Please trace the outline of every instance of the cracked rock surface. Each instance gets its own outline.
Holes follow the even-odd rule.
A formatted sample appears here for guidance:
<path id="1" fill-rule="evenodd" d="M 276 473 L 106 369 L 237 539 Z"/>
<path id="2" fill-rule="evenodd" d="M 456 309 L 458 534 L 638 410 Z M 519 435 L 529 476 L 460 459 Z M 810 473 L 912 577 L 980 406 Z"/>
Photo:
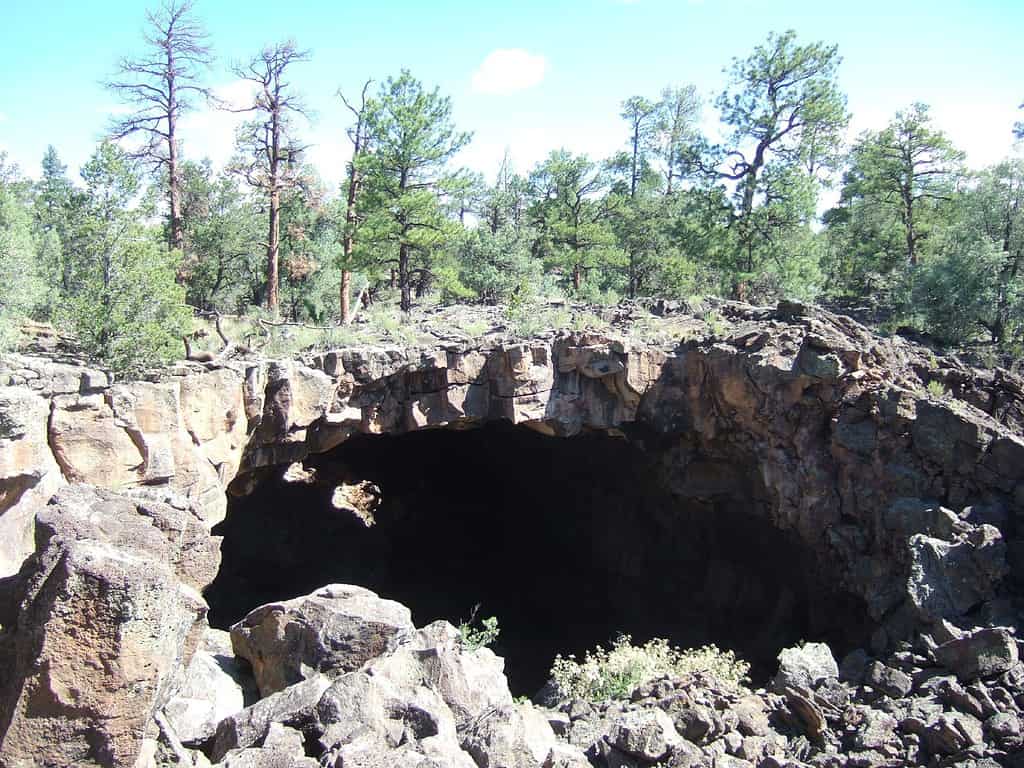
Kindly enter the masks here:
<path id="1" fill-rule="evenodd" d="M 218 571 L 219 543 L 209 530 L 226 515 L 226 494 L 249 492 L 262 471 L 331 450 L 357 434 L 399 434 L 427 428 L 467 428 L 504 420 L 559 438 L 592 431 L 621 435 L 638 426 L 679 445 L 675 466 L 681 490 L 696 467 L 743 464 L 758 471 L 767 518 L 827 564 L 842 587 L 863 599 L 876 628 L 869 647 L 833 668 L 816 662 L 767 691 L 736 695 L 704 680 L 677 680 L 578 718 L 560 708 L 545 722 L 568 734 L 536 762 L 550 734 L 509 698 L 497 661 L 463 652 L 448 627 L 413 629 L 395 614 L 349 656 L 290 635 L 263 656 L 262 700 L 252 703 L 252 680 L 234 717 L 255 735 L 215 756 L 231 765 L 463 765 L 500 764 L 697 765 L 1018 765 L 1022 671 L 1018 643 L 1024 551 L 1024 383 L 1004 369 L 983 371 L 898 339 L 881 339 L 847 317 L 791 303 L 768 309 L 723 302 L 714 328 L 684 307 L 661 307 L 656 321 L 625 312 L 600 331 L 551 332 L 529 339 L 436 332 L 432 347 L 364 346 L 307 354 L 296 360 L 230 360 L 215 364 L 181 363 L 141 381 L 116 381 L 108 372 L 45 354 L 10 354 L 0 362 L 0 765 L 146 765 L 145 760 L 209 760 L 211 729 L 221 745 L 223 701 L 239 702 L 238 692 L 210 702 L 184 740 L 174 727 L 174 697 L 201 700 L 184 682 L 198 652 L 228 657 L 209 649 L 202 591 Z M 342 734 L 319 707 L 324 695 L 352 675 L 368 676 L 366 727 Z M 331 626 L 329 605 L 297 622 Z M 263 704 L 300 686 L 295 704 Z M 497 711 L 493 722 L 477 723 L 484 705 Z M 930 381 L 946 388 L 943 398 L 928 393 Z"/>

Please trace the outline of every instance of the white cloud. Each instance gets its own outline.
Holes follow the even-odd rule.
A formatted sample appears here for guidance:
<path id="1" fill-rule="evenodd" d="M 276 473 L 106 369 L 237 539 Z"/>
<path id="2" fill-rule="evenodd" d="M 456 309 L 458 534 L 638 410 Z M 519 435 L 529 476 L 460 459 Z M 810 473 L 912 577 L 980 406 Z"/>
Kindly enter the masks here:
<path id="1" fill-rule="evenodd" d="M 210 158 L 216 168 L 223 167 L 233 155 L 236 127 L 251 115 L 244 113 L 236 113 L 225 110 L 242 108 L 251 100 L 254 87 L 252 83 L 240 79 L 213 88 L 213 95 L 224 109 L 197 103 L 198 109 L 183 116 L 180 129 L 188 158 L 197 161 L 205 157 Z"/>
<path id="2" fill-rule="evenodd" d="M 0 123 L 6 122 L 9 118 L 8 117 L 5 113 L 1 112 L 0 113 Z"/>
<path id="3" fill-rule="evenodd" d="M 497 49 L 489 53 L 472 77 L 472 90 L 479 93 L 502 94 L 523 90 L 539 84 L 544 78 L 547 63 L 544 56 L 531 53 L 523 49 Z"/>

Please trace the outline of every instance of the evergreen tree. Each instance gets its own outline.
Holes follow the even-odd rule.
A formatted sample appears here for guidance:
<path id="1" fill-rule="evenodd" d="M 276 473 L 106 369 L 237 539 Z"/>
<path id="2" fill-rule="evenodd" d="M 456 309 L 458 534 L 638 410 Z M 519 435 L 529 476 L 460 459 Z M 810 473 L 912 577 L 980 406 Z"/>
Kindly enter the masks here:
<path id="1" fill-rule="evenodd" d="M 437 88 L 429 92 L 405 69 L 398 78 L 388 78 L 367 105 L 366 128 L 370 150 L 357 161 L 362 167 L 364 181 L 363 218 L 367 252 L 395 266 L 401 309 L 406 312 L 411 309 L 414 276 L 422 286 L 431 274 L 429 262 L 431 254 L 445 242 L 452 230 L 439 198 L 450 193 L 459 185 L 459 177 L 449 169 L 448 162 L 470 141 L 470 134 L 457 131 L 452 123 L 450 98 L 440 96 Z"/>
<path id="2" fill-rule="evenodd" d="M 18 322 L 25 317 L 37 313 L 43 303 L 46 290 L 45 277 L 41 270 L 37 252 L 37 244 L 33 232 L 29 193 L 29 185 L 15 168 L 7 165 L 5 153 L 0 152 L 0 270 L 5 277 L 0 283 L 0 349 L 13 342 Z"/>
<path id="3" fill-rule="evenodd" d="M 59 316 L 73 331 L 85 350 L 117 370 L 134 371 L 169 360 L 180 354 L 180 336 L 188 326 L 189 314 L 184 304 L 184 289 L 175 283 L 176 251 L 168 252 L 159 245 L 158 234 L 140 224 L 142 216 L 131 207 L 139 189 L 139 182 L 125 153 L 109 142 L 103 142 L 83 167 L 81 174 L 85 184 L 84 211 L 77 224 L 80 229 L 75 241 L 81 244 L 74 292 L 64 298 Z"/>
<path id="4" fill-rule="evenodd" d="M 546 160 L 538 165 L 530 176 L 530 187 L 533 200 L 529 213 L 530 221 L 538 233 L 533 252 L 543 259 L 547 268 L 562 276 L 570 290 L 579 295 L 588 276 L 599 276 L 621 261 L 621 253 L 616 246 L 610 220 L 614 199 L 602 195 L 608 188 L 608 177 L 599 166 L 584 155 L 575 156 L 565 149 L 552 152 Z"/>
<path id="5" fill-rule="evenodd" d="M 837 84 L 836 71 L 840 60 L 836 48 L 819 43 L 799 45 L 792 29 L 780 35 L 774 33 L 746 59 L 732 61 L 731 86 L 715 101 L 725 124 L 732 130 L 728 147 L 714 149 L 700 165 L 715 178 L 735 183 L 738 258 L 735 266 L 750 276 L 767 261 L 786 257 L 781 241 L 796 227 L 807 226 L 814 212 L 820 175 L 836 169 L 839 158 L 835 148 L 840 147 L 848 119 L 846 101 Z"/>

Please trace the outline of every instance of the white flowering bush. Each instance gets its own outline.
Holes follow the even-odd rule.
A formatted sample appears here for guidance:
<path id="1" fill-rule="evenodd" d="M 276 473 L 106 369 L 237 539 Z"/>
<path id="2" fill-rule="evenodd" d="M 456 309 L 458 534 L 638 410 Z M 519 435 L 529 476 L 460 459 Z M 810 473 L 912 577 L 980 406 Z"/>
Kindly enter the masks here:
<path id="1" fill-rule="evenodd" d="M 637 686 L 663 675 L 682 675 L 698 671 L 710 674 L 727 685 L 738 687 L 747 679 L 750 665 L 735 656 L 733 652 L 710 645 L 685 650 L 670 646 L 667 640 L 656 638 L 643 645 L 633 645 L 630 635 L 620 635 L 609 650 L 601 646 L 586 653 L 583 662 L 577 661 L 574 656 L 556 656 L 550 675 L 563 697 L 570 699 L 583 699 L 594 702 L 627 698 Z"/>

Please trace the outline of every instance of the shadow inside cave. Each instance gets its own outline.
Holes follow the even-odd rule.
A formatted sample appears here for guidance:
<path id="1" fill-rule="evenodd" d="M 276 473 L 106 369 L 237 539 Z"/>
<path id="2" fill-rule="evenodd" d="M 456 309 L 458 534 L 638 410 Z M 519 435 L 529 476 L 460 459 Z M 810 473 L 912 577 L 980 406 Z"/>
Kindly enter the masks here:
<path id="1" fill-rule="evenodd" d="M 410 606 L 417 627 L 441 617 L 457 624 L 479 607 L 479 616 L 498 616 L 501 634 L 493 649 L 504 657 L 513 694 L 532 694 L 543 685 L 555 654 L 581 653 L 626 631 L 639 641 L 662 636 L 683 647 L 714 643 L 752 662 L 755 681 L 773 673 L 778 650 L 801 639 L 827 641 L 837 653 L 863 644 L 870 628 L 862 602 L 830 588 L 829 571 L 796 536 L 771 525 L 757 467 L 742 462 L 691 461 L 680 466 L 669 442 L 635 434 L 630 440 L 599 434 L 557 439 L 511 425 L 493 424 L 475 430 L 429 430 L 398 436 L 356 436 L 329 453 L 311 457 L 305 464 L 314 480 L 289 483 L 281 466 L 246 496 L 230 498 L 227 518 L 214 531 L 224 536 L 222 569 L 206 592 L 212 626 L 226 628 L 262 603 L 304 595 L 331 581 L 358 584 Z M 371 480 L 382 492 L 373 526 L 331 504 L 335 486 L 341 481 Z"/>

